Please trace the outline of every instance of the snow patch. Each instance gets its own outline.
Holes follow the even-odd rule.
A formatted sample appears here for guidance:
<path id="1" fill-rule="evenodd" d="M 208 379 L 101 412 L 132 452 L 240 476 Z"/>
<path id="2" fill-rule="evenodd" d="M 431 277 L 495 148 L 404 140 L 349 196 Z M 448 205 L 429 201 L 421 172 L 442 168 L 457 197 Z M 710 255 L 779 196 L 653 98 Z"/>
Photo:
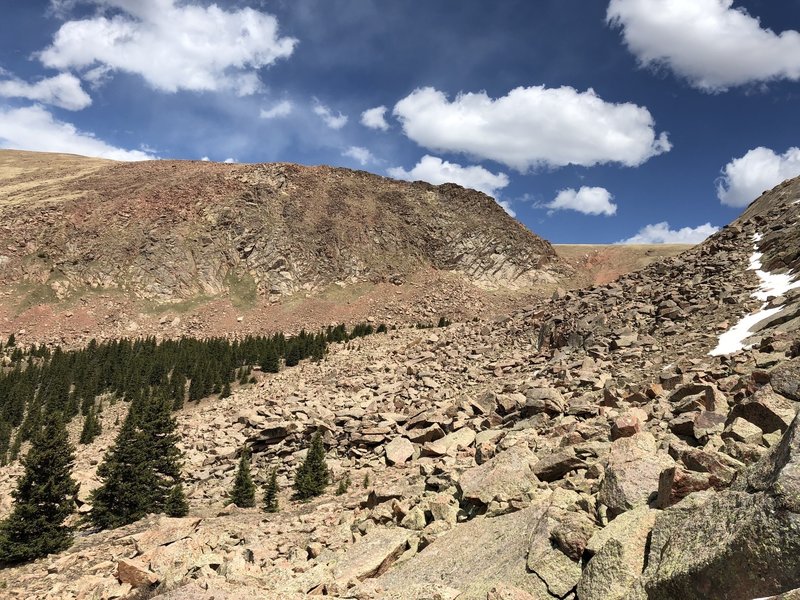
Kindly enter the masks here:
<path id="1" fill-rule="evenodd" d="M 758 232 L 753 237 L 754 243 L 754 251 L 749 260 L 748 270 L 754 270 L 760 281 L 759 288 L 751 296 L 764 302 L 760 310 L 744 317 L 734 326 L 720 336 L 717 347 L 708 354 L 712 356 L 730 355 L 741 350 L 745 349 L 744 341 L 751 334 L 751 330 L 755 325 L 781 311 L 782 307 L 767 308 L 769 298 L 780 296 L 793 289 L 800 288 L 800 281 L 795 281 L 795 277 L 791 274 L 783 274 L 771 273 L 763 270 L 761 260 L 764 254 L 758 251 L 757 243 L 764 237 Z"/>
<path id="2" fill-rule="evenodd" d="M 746 348 L 742 342 L 751 334 L 750 329 L 763 320 L 780 311 L 781 307 L 768 309 L 762 309 L 755 313 L 744 317 L 733 327 L 719 337 L 719 341 L 717 347 L 709 353 L 712 356 L 730 355 Z"/>

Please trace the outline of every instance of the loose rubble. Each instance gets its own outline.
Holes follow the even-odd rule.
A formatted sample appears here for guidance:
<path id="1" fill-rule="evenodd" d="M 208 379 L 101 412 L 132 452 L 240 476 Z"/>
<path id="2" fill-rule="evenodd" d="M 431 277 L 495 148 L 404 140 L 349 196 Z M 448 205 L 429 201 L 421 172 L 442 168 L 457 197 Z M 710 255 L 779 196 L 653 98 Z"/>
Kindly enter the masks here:
<path id="1" fill-rule="evenodd" d="M 355 599 L 574 599 L 761 598 L 800 590 L 800 418 L 800 289 L 788 290 L 775 304 L 781 310 L 751 333 L 743 350 L 724 356 L 709 356 L 721 333 L 756 304 L 757 275 L 747 269 L 755 233 L 765 270 L 790 272 L 800 266 L 799 179 L 777 187 L 726 228 L 695 249 L 599 287 L 562 293 L 507 316 L 432 330 L 402 329 L 337 346 L 326 360 L 272 375 L 257 373 L 257 383 L 238 388 L 230 398 L 187 406 L 179 416 L 190 517 L 175 520 L 154 516 L 116 531 L 85 534 L 68 552 L 0 573 L 10 598 L 134 598 L 134 588 L 147 588 L 170 599 L 297 598 L 313 595 Z M 241 446 L 253 449 L 253 471 L 259 484 L 273 466 L 279 471 L 281 513 L 224 506 Z M 334 481 L 329 494 L 304 505 L 290 498 L 290 480 L 314 431 L 322 432 Z M 109 439 L 106 433 L 78 456 L 78 470 L 87 476 Z M 19 469 L 13 465 L 0 471 L 1 490 L 8 491 Z M 352 484 L 342 495 L 334 495 L 335 484 L 347 476 Z"/>

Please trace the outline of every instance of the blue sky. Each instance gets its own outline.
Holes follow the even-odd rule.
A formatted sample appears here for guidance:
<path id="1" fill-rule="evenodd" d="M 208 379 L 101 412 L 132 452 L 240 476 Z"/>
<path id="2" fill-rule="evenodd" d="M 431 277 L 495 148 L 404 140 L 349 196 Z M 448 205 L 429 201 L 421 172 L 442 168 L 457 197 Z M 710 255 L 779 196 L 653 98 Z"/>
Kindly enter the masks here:
<path id="1" fill-rule="evenodd" d="M 501 3 L 472 0 L 233 0 L 214 3 L 198 0 L 2 0 L 0 31 L 0 147 L 72 152 L 121 159 L 169 158 L 329 164 L 436 183 L 451 181 L 486 191 L 535 232 L 557 243 L 697 241 L 731 220 L 761 191 L 800 173 L 798 133 L 800 93 L 800 0 L 505 0 Z"/>

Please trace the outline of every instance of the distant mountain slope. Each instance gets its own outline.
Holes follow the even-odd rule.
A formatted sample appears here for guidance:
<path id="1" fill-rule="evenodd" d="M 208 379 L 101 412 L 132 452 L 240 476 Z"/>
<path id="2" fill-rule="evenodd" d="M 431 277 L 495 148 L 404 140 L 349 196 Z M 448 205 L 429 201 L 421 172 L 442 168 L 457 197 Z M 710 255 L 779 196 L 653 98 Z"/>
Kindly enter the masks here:
<path id="1" fill-rule="evenodd" d="M 359 171 L 288 164 L 237 165 L 192 161 L 157 161 L 137 163 L 115 163 L 69 156 L 0 150 L 0 279 L 47 284 L 59 298 L 90 289 L 120 289 L 135 297 L 164 301 L 228 293 L 233 289 L 265 296 L 320 290 L 331 284 L 401 279 L 423 267 L 456 272 L 479 286 L 520 288 L 554 280 L 551 267 L 559 262 L 551 246 L 511 218 L 489 196 L 457 186 L 399 182 Z"/>

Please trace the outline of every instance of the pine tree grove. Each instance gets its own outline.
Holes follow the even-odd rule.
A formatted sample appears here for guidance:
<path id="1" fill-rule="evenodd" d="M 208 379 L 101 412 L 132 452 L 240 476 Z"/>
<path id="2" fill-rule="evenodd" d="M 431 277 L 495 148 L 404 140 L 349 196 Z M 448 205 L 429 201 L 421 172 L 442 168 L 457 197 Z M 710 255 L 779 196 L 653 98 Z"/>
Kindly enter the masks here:
<path id="1" fill-rule="evenodd" d="M 361 323 L 348 332 L 344 325 L 328 328 L 315 334 L 302 331 L 290 338 L 279 332 L 270 336 L 247 336 L 241 339 L 213 338 L 202 339 L 186 338 L 158 341 L 153 337 L 134 339 L 125 338 L 99 343 L 92 339 L 84 349 L 67 351 L 42 345 L 25 347 L 11 335 L 5 344 L 0 343 L 0 353 L 11 359 L 11 368 L 0 369 L 0 462 L 14 460 L 21 444 L 31 439 L 43 425 L 42 415 L 61 412 L 67 421 L 80 414 L 88 418 L 98 398 L 105 395 L 132 403 L 151 397 L 168 399 L 172 410 L 181 409 L 186 401 L 196 402 L 217 393 L 226 398 L 236 381 L 244 385 L 252 381 L 251 368 L 259 365 L 264 372 L 279 372 L 282 363 L 291 368 L 305 359 L 322 360 L 329 344 L 344 341 L 373 333 L 372 325 Z M 95 423 L 91 418 L 87 428 L 91 430 Z M 96 434 L 87 432 L 86 440 Z"/>
<path id="2" fill-rule="evenodd" d="M 97 436 L 99 436 L 102 431 L 101 425 L 97 416 L 96 410 L 92 407 L 89 412 L 84 418 L 84 423 L 79 442 L 81 444 L 91 444 Z"/>

